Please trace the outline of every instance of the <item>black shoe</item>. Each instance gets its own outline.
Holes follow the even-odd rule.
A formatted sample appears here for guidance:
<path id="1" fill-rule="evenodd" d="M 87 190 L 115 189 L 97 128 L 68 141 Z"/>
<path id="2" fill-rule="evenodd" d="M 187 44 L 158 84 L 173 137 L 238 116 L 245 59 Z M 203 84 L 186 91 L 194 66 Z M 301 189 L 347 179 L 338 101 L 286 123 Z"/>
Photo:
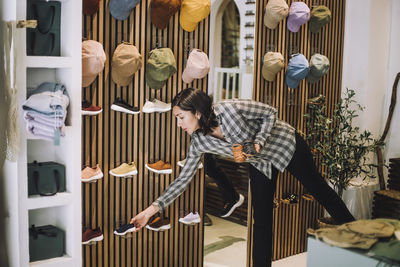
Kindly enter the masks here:
<path id="1" fill-rule="evenodd" d="M 294 194 L 291 194 L 285 197 L 286 198 L 281 199 L 281 202 L 285 204 L 297 204 L 298 202 L 298 196 Z"/>
<path id="2" fill-rule="evenodd" d="M 239 200 L 235 203 L 225 203 L 225 204 L 221 212 L 220 213 L 220 217 L 227 217 L 231 215 L 235 209 L 243 204 L 244 200 L 244 196 L 241 194 L 239 194 Z"/>
<path id="3" fill-rule="evenodd" d="M 140 111 L 141 110 L 137 107 L 132 106 L 127 103 L 121 99 L 119 98 L 118 97 L 112 105 L 111 104 L 111 109 L 117 111 L 126 113 L 131 114 L 138 114 Z"/>
<path id="4" fill-rule="evenodd" d="M 206 213 L 204 216 L 203 222 L 204 226 L 210 226 L 212 225 L 212 221 L 208 215 Z"/>
<path id="5" fill-rule="evenodd" d="M 135 228 L 133 224 L 125 224 L 120 227 L 120 228 L 115 230 L 114 233 L 114 234 L 119 235 L 124 235 L 129 232 L 134 232 L 135 230 Z"/>

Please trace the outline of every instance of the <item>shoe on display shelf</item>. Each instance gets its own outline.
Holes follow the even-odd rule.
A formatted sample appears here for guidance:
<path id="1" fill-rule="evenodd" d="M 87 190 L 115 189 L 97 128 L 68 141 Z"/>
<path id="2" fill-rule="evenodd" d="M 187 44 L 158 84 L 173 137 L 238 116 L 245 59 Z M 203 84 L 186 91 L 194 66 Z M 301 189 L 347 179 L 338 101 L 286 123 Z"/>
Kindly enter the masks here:
<path id="1" fill-rule="evenodd" d="M 145 164 L 145 167 L 151 171 L 160 174 L 171 174 L 172 172 L 172 168 L 170 164 L 161 160 L 159 160 L 158 162 Z"/>
<path id="2" fill-rule="evenodd" d="M 165 103 L 157 99 L 153 99 L 152 101 L 146 100 L 145 104 L 142 109 L 143 114 L 144 113 L 163 112 L 167 112 L 171 110 L 171 103 Z"/>
<path id="3" fill-rule="evenodd" d="M 122 236 L 130 232 L 134 232 L 136 229 L 134 225 L 132 224 L 124 224 L 119 227 L 121 228 L 119 228 L 114 231 L 115 236 L 116 235 Z"/>
<path id="4" fill-rule="evenodd" d="M 130 105 L 126 102 L 119 98 L 117 98 L 111 106 L 111 109 L 118 112 L 121 112 L 129 114 L 136 114 L 140 113 L 140 111 L 138 107 L 135 107 Z"/>
<path id="5" fill-rule="evenodd" d="M 186 158 L 182 160 L 177 162 L 177 165 L 183 168 L 186 162 Z M 198 167 L 198 169 L 204 168 L 203 167 L 203 163 L 202 165 L 201 161 Z"/>
<path id="6" fill-rule="evenodd" d="M 110 174 L 117 177 L 123 177 L 128 176 L 137 175 L 137 170 L 136 166 L 134 162 L 130 162 L 132 163 L 123 163 L 119 166 L 109 171 L 109 175 Z"/>
<path id="7" fill-rule="evenodd" d="M 159 216 L 158 216 L 148 224 L 146 226 L 147 229 L 154 231 L 163 231 L 167 230 L 171 228 L 170 221 L 168 218 L 162 218 Z"/>
<path id="8" fill-rule="evenodd" d="M 179 222 L 180 222 L 187 225 L 193 225 L 201 222 L 200 216 L 199 216 L 198 212 L 192 213 L 194 212 L 190 212 L 189 214 L 182 218 L 179 218 Z"/>
<path id="9" fill-rule="evenodd" d="M 239 198 L 237 202 L 235 203 L 225 203 L 224 207 L 223 208 L 220 213 L 220 217 L 224 217 L 222 218 L 229 217 L 234 211 L 234 210 L 242 205 L 244 201 L 244 196 L 241 194 L 239 194 Z"/>
<path id="10" fill-rule="evenodd" d="M 93 106 L 89 101 L 85 100 L 83 101 L 82 102 L 81 114 L 83 115 L 92 116 L 97 115 L 102 112 L 102 108 L 99 106 Z"/>
<path id="11" fill-rule="evenodd" d="M 82 244 L 88 244 L 91 242 L 95 242 L 102 241 L 104 237 L 102 231 L 98 228 L 92 229 L 88 228 L 83 232 L 82 237 Z"/>
<path id="12" fill-rule="evenodd" d="M 95 167 L 85 167 L 81 172 L 81 181 L 84 182 L 90 182 L 95 180 L 100 179 L 103 177 L 103 173 L 100 168 L 98 163 Z"/>

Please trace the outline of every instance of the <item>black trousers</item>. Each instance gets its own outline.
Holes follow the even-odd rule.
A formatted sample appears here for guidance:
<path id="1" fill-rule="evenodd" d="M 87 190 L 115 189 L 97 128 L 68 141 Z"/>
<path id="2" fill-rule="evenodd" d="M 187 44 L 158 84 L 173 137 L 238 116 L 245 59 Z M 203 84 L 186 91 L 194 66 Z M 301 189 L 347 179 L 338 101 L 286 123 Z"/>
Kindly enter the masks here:
<path id="1" fill-rule="evenodd" d="M 204 163 L 205 173 L 210 177 L 217 183 L 219 191 L 220 191 L 223 197 L 225 202 L 231 203 L 235 203 L 239 198 L 238 194 L 235 190 L 231 182 L 231 181 L 217 164 L 215 158 L 213 154 L 205 153 L 204 156 Z"/>
<path id="2" fill-rule="evenodd" d="M 272 176 L 270 180 L 262 173 L 250 165 L 249 172 L 252 197 L 252 204 L 254 212 L 253 217 L 254 221 L 253 242 L 253 266 L 260 267 L 271 266 L 272 258 L 272 233 L 273 211 L 273 199 L 275 190 L 278 171 L 276 168 L 272 167 Z M 336 193 L 325 181 L 316 168 L 312 155 L 307 144 L 300 135 L 296 132 L 296 149 L 292 158 L 289 164 L 286 168 L 294 177 L 300 181 L 303 185 L 329 213 L 336 222 L 340 224 L 355 220 L 342 200 Z"/>

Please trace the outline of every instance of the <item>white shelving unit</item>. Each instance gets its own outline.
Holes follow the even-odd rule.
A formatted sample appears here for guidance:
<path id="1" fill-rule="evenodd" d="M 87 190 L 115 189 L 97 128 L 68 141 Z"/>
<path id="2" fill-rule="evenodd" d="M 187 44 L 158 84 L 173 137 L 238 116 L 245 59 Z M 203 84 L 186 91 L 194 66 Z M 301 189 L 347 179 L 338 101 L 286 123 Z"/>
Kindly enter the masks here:
<path id="1" fill-rule="evenodd" d="M 81 183 L 80 179 L 81 161 L 81 113 L 80 109 L 81 101 L 81 18 L 82 0 L 61 0 L 61 57 L 31 56 L 26 56 L 26 29 L 15 29 L 15 48 L 13 52 L 18 56 L 16 60 L 20 134 L 20 152 L 17 163 L 5 163 L 6 182 L 12 192 L 8 192 L 8 208 L 11 212 L 7 231 L 13 240 L 9 241 L 9 255 L 11 266 L 19 267 L 32 266 L 55 266 L 60 267 L 67 266 L 74 267 L 82 265 L 81 239 Z M 22 104 L 26 99 L 28 90 L 37 86 L 43 82 L 56 82 L 65 85 L 70 99 L 66 124 L 65 136 L 61 138 L 60 146 L 56 146 L 51 142 L 39 139 L 27 133 L 25 129 L 26 124 L 23 118 Z M 66 192 L 47 197 L 37 196 L 28 197 L 27 172 L 27 164 L 35 160 L 39 162 L 54 161 L 63 164 L 65 168 Z M 33 224 L 38 226 L 51 224 L 65 230 L 65 253 L 63 257 L 34 262 L 29 262 L 29 227 Z M 17 0 L 15 1 L 1 1 L 3 12 L 8 11 L 8 21 L 26 20 L 27 0 Z"/>

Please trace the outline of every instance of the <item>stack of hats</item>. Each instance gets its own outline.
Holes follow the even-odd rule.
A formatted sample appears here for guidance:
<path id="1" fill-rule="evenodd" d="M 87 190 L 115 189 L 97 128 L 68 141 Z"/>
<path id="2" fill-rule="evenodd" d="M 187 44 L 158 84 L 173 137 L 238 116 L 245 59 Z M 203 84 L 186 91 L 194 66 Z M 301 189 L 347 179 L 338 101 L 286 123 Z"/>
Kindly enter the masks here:
<path id="1" fill-rule="evenodd" d="M 400 191 L 400 158 L 391 158 L 389 160 L 388 182 L 388 187 L 389 189 L 398 190 Z"/>
<path id="2" fill-rule="evenodd" d="M 375 191 L 374 194 L 373 205 L 373 209 L 372 214 L 373 218 L 387 218 L 400 219 L 400 191 L 390 189 L 388 190 L 383 190 Z"/>
<path id="3" fill-rule="evenodd" d="M 64 136 L 64 131 L 65 121 L 67 114 L 67 108 L 69 104 L 69 97 L 64 85 L 50 82 L 46 82 L 41 84 L 33 90 L 28 92 L 28 99 L 24 102 L 22 107 L 24 111 L 24 118 L 27 123 L 27 131 L 40 139 L 51 140 L 55 140 L 60 136 Z"/>

